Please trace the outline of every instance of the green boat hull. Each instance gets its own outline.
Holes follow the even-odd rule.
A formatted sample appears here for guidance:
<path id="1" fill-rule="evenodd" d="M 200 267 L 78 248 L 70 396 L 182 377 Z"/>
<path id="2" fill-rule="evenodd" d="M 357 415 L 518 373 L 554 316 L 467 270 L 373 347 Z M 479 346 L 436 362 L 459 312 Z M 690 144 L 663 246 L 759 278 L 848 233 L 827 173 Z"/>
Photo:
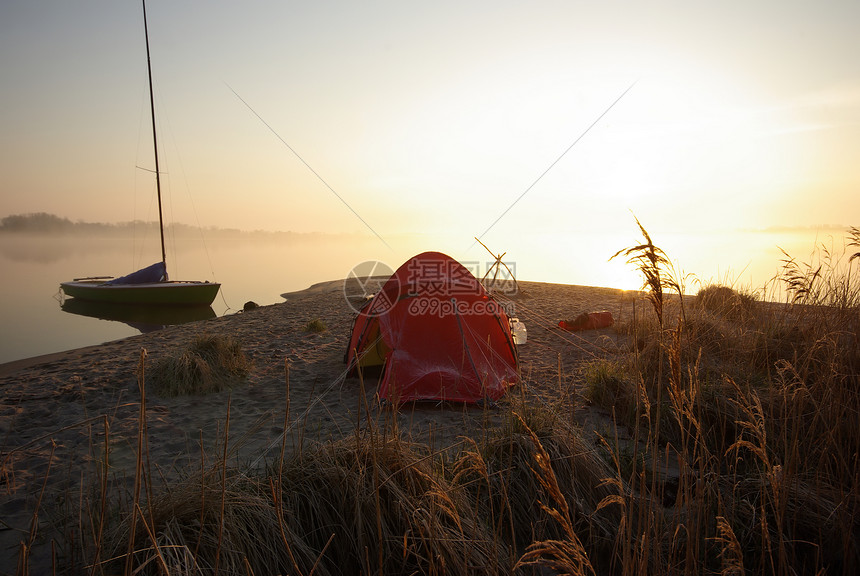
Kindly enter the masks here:
<path id="1" fill-rule="evenodd" d="M 77 280 L 63 283 L 60 286 L 65 296 L 92 302 L 123 304 L 172 306 L 208 306 L 212 304 L 220 288 L 220 283 L 189 281 L 174 281 L 132 284 L 106 284 L 104 280 Z"/>

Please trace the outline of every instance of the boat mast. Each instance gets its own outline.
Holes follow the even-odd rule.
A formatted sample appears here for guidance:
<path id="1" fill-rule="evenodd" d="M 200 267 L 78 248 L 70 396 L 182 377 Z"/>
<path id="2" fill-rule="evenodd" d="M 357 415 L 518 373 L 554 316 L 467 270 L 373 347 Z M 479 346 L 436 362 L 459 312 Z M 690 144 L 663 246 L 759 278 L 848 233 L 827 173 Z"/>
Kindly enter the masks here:
<path id="1" fill-rule="evenodd" d="M 145 38 L 146 43 L 147 63 L 149 90 L 151 110 L 151 117 L 154 152 L 159 218 L 160 238 L 161 242 L 162 262 L 166 270 L 166 255 L 165 248 L 162 204 L 160 181 L 160 174 L 158 157 L 157 136 L 155 114 L 150 55 L 146 17 L 145 0 L 142 0 Z"/>

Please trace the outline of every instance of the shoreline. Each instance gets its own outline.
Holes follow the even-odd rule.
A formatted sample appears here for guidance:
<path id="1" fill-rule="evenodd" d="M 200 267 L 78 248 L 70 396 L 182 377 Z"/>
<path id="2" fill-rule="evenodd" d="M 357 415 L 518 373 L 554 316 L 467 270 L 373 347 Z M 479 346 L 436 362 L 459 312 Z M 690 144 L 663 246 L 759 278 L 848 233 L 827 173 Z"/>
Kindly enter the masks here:
<path id="1" fill-rule="evenodd" d="M 25 370 L 41 364 L 61 361 L 71 356 L 83 353 L 102 345 L 98 344 L 57 352 L 45 354 L 14 360 L 0 364 L 0 378 L 4 378 L 22 370 Z"/>
<path id="2" fill-rule="evenodd" d="M 102 347 L 123 342 L 135 338 L 139 338 L 147 334 L 134 334 L 126 337 L 64 350 L 35 355 L 0 363 L 0 380 L 21 371 L 29 369 L 44 363 L 52 363 L 76 359 L 83 355 L 96 351 Z M 340 279 L 317 282 L 302 290 L 287 292 L 280 294 L 284 301 L 260 306 L 259 308 L 264 308 L 281 305 L 291 301 L 327 294 L 342 293 L 344 285 L 347 279 Z M 634 293 L 638 291 L 579 285 L 524 281 L 519 281 L 524 285 L 540 285 L 565 289 L 615 291 L 621 293 Z M 205 323 L 242 314 L 244 311 L 240 310 L 230 314 L 187 324 L 207 325 Z M 186 325 L 171 325 L 168 329 Z"/>
<path id="3" fill-rule="evenodd" d="M 138 338 L 146 334 L 134 334 L 125 337 L 96 344 L 92 344 L 49 353 L 35 355 L 0 363 L 0 379 L 7 377 L 19 371 L 28 369 L 43 363 L 53 363 L 73 359 L 96 350 L 104 346 L 119 343 L 134 338 Z M 326 289 L 336 285 L 340 287 L 345 280 L 331 280 L 312 284 L 307 289 L 280 294 L 285 301 L 267 305 L 260 305 L 261 308 L 283 304 L 290 298 L 298 298 L 316 295 L 331 291 Z M 242 310 L 226 315 L 219 318 L 229 317 L 242 313 Z M 203 323 L 215 320 L 220 317 L 198 321 Z M 183 325 L 172 325 L 167 328 L 170 328 Z"/>

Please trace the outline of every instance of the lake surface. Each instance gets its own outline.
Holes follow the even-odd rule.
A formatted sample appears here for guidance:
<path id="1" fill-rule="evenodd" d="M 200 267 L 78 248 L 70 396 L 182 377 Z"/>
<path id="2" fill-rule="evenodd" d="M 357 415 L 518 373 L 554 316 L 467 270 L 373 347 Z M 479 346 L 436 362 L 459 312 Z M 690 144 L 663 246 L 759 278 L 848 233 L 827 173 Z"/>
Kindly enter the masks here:
<path id="1" fill-rule="evenodd" d="M 148 250 L 148 259 L 132 258 L 133 249 L 125 239 L 108 237 L 88 238 L 77 235 L 47 236 L 24 234 L 0 234 L 0 327 L 0 363 L 87 346 L 140 334 L 141 330 L 122 321 L 106 320 L 62 311 L 59 283 L 76 277 L 126 274 L 159 259 L 158 250 Z M 315 283 L 346 277 L 353 266 L 378 250 L 372 240 L 344 236 L 284 238 L 237 235 L 233 237 L 208 239 L 204 247 L 199 241 L 196 246 L 167 255 L 171 279 L 220 281 L 223 287 L 212 306 L 212 315 L 232 314 L 242 309 L 246 301 L 253 301 L 261 305 L 283 302 L 282 293 L 301 290 Z"/>

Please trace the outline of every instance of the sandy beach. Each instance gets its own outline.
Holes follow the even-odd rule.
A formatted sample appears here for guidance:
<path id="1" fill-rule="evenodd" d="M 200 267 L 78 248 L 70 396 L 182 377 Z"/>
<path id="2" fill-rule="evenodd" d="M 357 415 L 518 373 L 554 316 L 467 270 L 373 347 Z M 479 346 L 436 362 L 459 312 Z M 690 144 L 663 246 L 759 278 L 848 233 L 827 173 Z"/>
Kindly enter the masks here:
<path id="1" fill-rule="evenodd" d="M 109 436 L 111 473 L 121 482 L 134 474 L 140 406 L 139 367 L 146 369 L 157 359 L 181 349 L 202 334 L 228 335 L 237 340 L 253 365 L 249 376 L 231 390 L 203 396 L 161 398 L 147 390 L 145 409 L 151 464 L 166 481 L 179 477 L 190 468 L 219 455 L 226 436 L 230 461 L 244 465 L 259 465 L 277 454 L 284 434 L 290 447 L 299 442 L 323 442 L 353 433 L 364 405 L 374 412 L 380 410 L 374 400 L 376 380 L 366 380 L 363 400 L 359 378 L 345 378 L 343 359 L 355 313 L 344 298 L 342 280 L 320 283 L 303 291 L 284 295 L 284 302 L 206 321 L 183 325 L 104 344 L 0 365 L 0 519 L 0 574 L 14 573 L 22 542 L 34 542 L 30 552 L 30 573 L 41 573 L 51 567 L 52 541 L 60 538 L 61 518 L 86 495 L 93 480 L 91 462 L 101 460 L 106 432 Z M 621 323 L 632 313 L 635 294 L 612 289 L 524 282 L 512 300 L 516 314 L 528 328 L 528 342 L 519 348 L 523 393 L 537 401 L 576 385 L 576 372 L 584 362 L 617 351 L 619 337 L 612 328 L 571 333 L 558 329 L 558 320 L 574 318 L 584 312 L 607 310 Z M 415 439 L 442 447 L 460 437 L 484 434 L 496 424 L 494 410 L 422 404 L 405 407 L 397 412 L 400 426 Z M 606 416 L 578 404 L 574 417 L 588 426 Z M 305 332 L 304 325 L 318 318 L 328 329 L 319 333 Z"/>

